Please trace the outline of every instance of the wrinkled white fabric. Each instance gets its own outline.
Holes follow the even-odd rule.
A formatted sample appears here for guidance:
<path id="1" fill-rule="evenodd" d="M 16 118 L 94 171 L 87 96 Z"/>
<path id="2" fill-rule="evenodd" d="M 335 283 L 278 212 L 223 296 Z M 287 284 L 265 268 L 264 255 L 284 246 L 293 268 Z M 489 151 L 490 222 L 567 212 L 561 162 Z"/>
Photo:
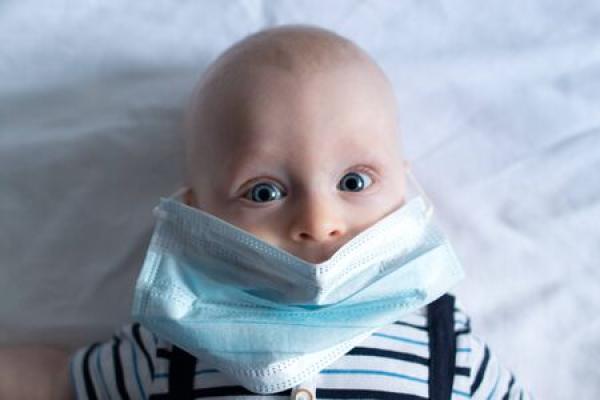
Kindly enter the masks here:
<path id="1" fill-rule="evenodd" d="M 107 338 L 122 323 L 129 320 L 132 290 L 154 225 L 151 212 L 159 196 L 181 185 L 181 141 L 177 135 L 181 107 L 204 66 L 230 43 L 263 26 L 304 21 L 333 29 L 358 42 L 382 65 L 397 89 L 405 152 L 436 205 L 441 224 L 452 241 L 469 277 L 456 292 L 472 315 L 475 332 L 487 340 L 503 362 L 541 399 L 600 398 L 600 377 L 595 364 L 600 348 L 600 294 L 598 224 L 600 217 L 600 182 L 596 177 L 600 162 L 600 2 L 491 0 L 486 2 L 304 1 L 275 2 L 254 0 L 176 2 L 151 0 L 137 3 L 5 0 L 0 3 L 0 249 L 0 343 L 43 341 L 76 346 Z"/>

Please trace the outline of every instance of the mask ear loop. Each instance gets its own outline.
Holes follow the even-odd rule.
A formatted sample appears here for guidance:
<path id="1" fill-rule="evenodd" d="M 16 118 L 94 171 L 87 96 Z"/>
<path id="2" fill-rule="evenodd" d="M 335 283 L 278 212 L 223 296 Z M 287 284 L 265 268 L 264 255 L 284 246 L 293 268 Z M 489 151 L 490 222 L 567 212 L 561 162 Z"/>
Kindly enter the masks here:
<path id="1" fill-rule="evenodd" d="M 183 195 L 188 189 L 189 191 L 189 187 L 185 186 L 182 186 L 174 192 L 168 196 L 167 195 L 167 199 L 175 199 L 181 201 Z M 153 214 L 158 217 L 164 217 L 165 215 L 164 211 L 160 209 L 160 208 L 159 204 L 153 208 Z"/>
<path id="2" fill-rule="evenodd" d="M 186 193 L 189 189 L 189 187 L 185 186 L 183 186 L 167 197 L 170 198 L 181 199 L 184 193 Z"/>
<path id="3" fill-rule="evenodd" d="M 410 165 L 407 161 L 406 164 L 406 174 L 410 181 L 415 187 L 418 193 L 423 199 L 425 203 L 425 214 L 427 219 L 430 219 L 434 211 L 434 207 L 432 202 L 425 192 L 422 187 L 417 180 L 412 172 Z"/>

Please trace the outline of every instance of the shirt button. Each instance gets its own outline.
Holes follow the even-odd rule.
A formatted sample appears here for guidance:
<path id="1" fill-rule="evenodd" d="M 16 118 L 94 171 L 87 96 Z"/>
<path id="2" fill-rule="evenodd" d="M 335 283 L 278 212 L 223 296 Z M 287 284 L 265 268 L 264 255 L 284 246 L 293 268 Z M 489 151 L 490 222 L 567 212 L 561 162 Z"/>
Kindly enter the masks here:
<path id="1" fill-rule="evenodd" d="M 305 389 L 298 389 L 295 395 L 295 400 L 313 400 L 313 396 L 312 393 Z"/>

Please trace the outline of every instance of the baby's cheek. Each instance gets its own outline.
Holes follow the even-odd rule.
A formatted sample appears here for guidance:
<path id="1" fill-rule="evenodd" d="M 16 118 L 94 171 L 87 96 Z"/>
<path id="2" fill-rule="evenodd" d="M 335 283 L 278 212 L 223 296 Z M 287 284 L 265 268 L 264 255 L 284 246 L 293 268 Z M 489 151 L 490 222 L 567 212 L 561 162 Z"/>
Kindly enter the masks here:
<path id="1" fill-rule="evenodd" d="M 271 231 L 264 228 L 264 227 L 253 225 L 242 229 L 244 229 L 260 239 L 265 242 L 277 247 L 280 247 L 281 241 L 281 237 L 275 234 Z"/>

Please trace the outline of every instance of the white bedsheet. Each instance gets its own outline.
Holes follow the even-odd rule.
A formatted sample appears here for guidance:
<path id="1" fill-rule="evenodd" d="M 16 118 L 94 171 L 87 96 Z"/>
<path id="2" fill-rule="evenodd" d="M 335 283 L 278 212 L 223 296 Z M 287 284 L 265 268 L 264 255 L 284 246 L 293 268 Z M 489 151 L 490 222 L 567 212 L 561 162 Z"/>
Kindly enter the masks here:
<path id="1" fill-rule="evenodd" d="M 395 84 L 400 105 L 406 150 L 416 173 L 437 206 L 438 215 L 465 266 L 469 278 L 456 289 L 478 332 L 538 399 L 594 399 L 600 397 L 600 261 L 600 3 L 591 1 L 239 1 L 199 1 L 89 2 L 33 1 L 16 0 L 0 2 L 0 313 L 0 343 L 39 342 L 78 345 L 107 338 L 114 328 L 128 320 L 132 288 L 153 224 L 151 211 L 158 198 L 177 189 L 181 178 L 179 120 L 182 104 L 203 67 L 230 43 L 262 27 L 284 23 L 311 23 L 333 29 L 359 43 L 381 64 Z"/>

